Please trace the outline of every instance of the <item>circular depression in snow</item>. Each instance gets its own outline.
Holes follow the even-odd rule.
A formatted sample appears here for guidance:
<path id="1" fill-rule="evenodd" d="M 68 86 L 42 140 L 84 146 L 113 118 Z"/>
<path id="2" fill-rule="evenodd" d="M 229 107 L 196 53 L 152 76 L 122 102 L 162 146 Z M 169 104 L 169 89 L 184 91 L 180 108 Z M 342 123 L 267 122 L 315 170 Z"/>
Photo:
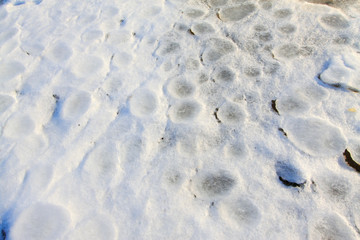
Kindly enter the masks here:
<path id="1" fill-rule="evenodd" d="M 25 71 L 25 67 L 19 62 L 14 61 L 12 62 L 4 63 L 0 64 L 0 82 L 4 82 L 12 79 L 18 75 Z"/>
<path id="2" fill-rule="evenodd" d="M 198 174 L 194 180 L 194 186 L 193 191 L 198 195 L 203 198 L 208 198 L 212 199 L 227 195 L 229 194 L 232 189 L 236 186 L 237 180 L 230 174 L 224 171 L 218 171 L 216 172 L 205 172 Z"/>
<path id="3" fill-rule="evenodd" d="M 66 119 L 74 119 L 80 117 L 87 111 L 90 106 L 91 102 L 91 97 L 89 93 L 85 92 L 80 92 L 78 93 L 70 96 L 65 102 L 62 111 L 63 117 Z"/>
<path id="4" fill-rule="evenodd" d="M 221 204 L 219 209 L 222 216 L 237 224 L 237 226 L 249 228 L 254 227 L 260 222 L 261 218 L 261 214 L 257 206 L 254 205 L 251 200 L 244 198 L 238 198 L 238 199 L 227 201 Z"/>
<path id="5" fill-rule="evenodd" d="M 340 154 L 344 151 L 346 143 L 345 138 L 339 128 L 331 125 L 327 122 L 323 120 L 315 118 L 304 119 L 302 118 L 292 118 L 294 119 L 289 119 L 285 122 L 285 126 L 284 128 L 287 133 L 288 137 L 298 148 L 307 153 L 314 156 L 330 156 Z"/>
<path id="6" fill-rule="evenodd" d="M 24 137 L 32 133 L 35 128 L 35 124 L 32 118 L 29 116 L 25 114 L 18 114 L 9 119 L 5 126 L 4 131 L 4 136 L 13 138 L 20 137 Z"/>
<path id="7" fill-rule="evenodd" d="M 200 105 L 197 102 L 193 101 L 183 101 L 177 103 L 170 108 L 169 113 L 170 118 L 173 122 L 178 123 L 187 122 L 192 120 L 196 118 L 199 113 L 201 109 Z"/>
<path id="8" fill-rule="evenodd" d="M 90 218 L 79 224 L 72 233 L 71 235 L 71 239 L 76 240 L 84 240 L 82 239 L 91 240 L 111 240 L 115 239 L 115 235 L 116 231 L 113 222 L 108 216 L 100 214 Z"/>
<path id="9" fill-rule="evenodd" d="M 30 240 L 48 240 L 59 239 L 68 227 L 70 222 L 70 217 L 68 211 L 62 207 L 50 204 L 45 204 L 39 203 L 35 205 L 30 207 L 23 212 L 16 220 L 13 226 L 10 231 L 10 235 L 11 239 L 16 240 L 21 240 L 25 239 Z"/>
<path id="10" fill-rule="evenodd" d="M 130 110 L 132 114 L 138 117 L 145 117 L 150 115 L 154 113 L 157 107 L 158 103 L 158 101 L 155 94 L 151 91 L 146 89 L 137 90 L 129 100 Z"/>
<path id="11" fill-rule="evenodd" d="M 217 114 L 218 118 L 225 124 L 231 125 L 238 124 L 242 123 L 245 119 L 246 118 L 246 114 L 244 110 L 236 104 L 227 102 L 223 105 L 220 108 Z"/>

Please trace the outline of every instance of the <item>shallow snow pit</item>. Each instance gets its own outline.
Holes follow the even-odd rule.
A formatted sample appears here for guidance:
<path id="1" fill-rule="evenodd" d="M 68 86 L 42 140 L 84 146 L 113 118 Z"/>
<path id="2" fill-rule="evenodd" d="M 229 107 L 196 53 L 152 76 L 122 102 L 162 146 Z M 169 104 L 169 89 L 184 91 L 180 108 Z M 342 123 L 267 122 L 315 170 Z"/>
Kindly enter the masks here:
<path id="1" fill-rule="evenodd" d="M 319 187 L 324 193 L 325 194 L 327 199 L 329 199 L 337 201 L 342 201 L 348 197 L 346 196 L 349 196 L 351 192 L 351 185 L 346 178 L 339 176 L 335 174 L 326 174 L 318 179 L 317 183 Z"/>
<path id="2" fill-rule="evenodd" d="M 305 86 L 297 91 L 297 95 L 298 94 L 303 96 L 311 102 L 321 102 L 321 100 L 323 100 L 329 97 L 329 93 L 324 88 L 319 86 L 320 85 L 307 85 L 309 86 Z"/>
<path id="3" fill-rule="evenodd" d="M 8 81 L 14 78 L 25 71 L 25 68 L 23 64 L 19 62 L 15 61 L 11 61 L 13 62 L 4 62 L 0 64 L 0 83 L 3 83 Z"/>
<path id="4" fill-rule="evenodd" d="M 186 156 L 192 156 L 196 155 L 197 151 L 197 146 L 196 142 L 192 139 L 181 139 L 176 143 L 176 147 L 179 154 Z"/>
<path id="5" fill-rule="evenodd" d="M 232 0 L 232 3 L 237 4 L 239 4 L 247 2 L 249 0 Z"/>
<path id="6" fill-rule="evenodd" d="M 194 9 L 186 9 L 185 11 L 185 15 L 191 18 L 198 18 L 204 15 L 205 14 L 202 10 Z"/>
<path id="7" fill-rule="evenodd" d="M 345 148 L 346 142 L 345 138 L 339 128 L 336 127 L 323 120 L 316 118 L 310 118 L 306 119 L 302 118 L 290 118 L 285 121 L 285 125 L 284 129 L 287 134 L 288 138 L 301 150 L 311 155 L 316 156 L 326 156 L 341 155 Z"/>
<path id="8" fill-rule="evenodd" d="M 135 91 L 133 95 L 131 97 L 129 101 L 130 112 L 137 117 L 142 118 L 148 117 L 152 115 L 156 110 L 158 106 L 158 100 L 155 93 L 147 89 L 138 89 L 140 90 Z"/>
<path id="9" fill-rule="evenodd" d="M 273 5 L 272 2 L 266 1 L 262 1 L 261 3 L 261 7 L 265 10 L 269 10 L 272 9 Z"/>
<path id="10" fill-rule="evenodd" d="M 207 43 L 207 47 L 213 48 L 214 49 L 222 53 L 227 54 L 235 51 L 236 47 L 235 47 L 234 43 L 228 40 L 217 38 L 210 38 Z"/>
<path id="11" fill-rule="evenodd" d="M 5 8 L 1 8 L 0 11 L 0 21 L 4 20 L 4 18 L 5 20 L 8 15 L 8 13 Z M 1 2 L 0 4 L 1 6 Z"/>
<path id="12" fill-rule="evenodd" d="M 142 14 L 147 17 L 152 17 L 157 15 L 162 11 L 162 7 L 158 6 L 154 6 L 145 8 L 142 10 Z"/>
<path id="13" fill-rule="evenodd" d="M 111 32 L 106 35 L 107 39 L 106 40 L 108 43 L 116 45 L 121 45 L 121 44 L 129 42 L 131 40 L 132 34 L 130 32 L 126 31 L 113 31 L 115 32 Z"/>
<path id="14" fill-rule="evenodd" d="M 195 101 L 191 101 L 187 100 L 188 101 L 184 101 L 178 102 L 169 109 L 169 116 L 172 121 L 176 123 L 182 123 L 189 122 L 193 120 L 197 117 L 201 110 L 201 106 Z"/>
<path id="15" fill-rule="evenodd" d="M 198 70 L 200 66 L 200 62 L 197 59 L 189 58 L 186 61 L 186 70 L 191 71 L 193 71 Z"/>
<path id="16" fill-rule="evenodd" d="M 275 48 L 274 55 L 275 58 L 284 59 L 292 59 L 296 57 L 300 54 L 299 46 L 295 44 L 291 44 L 291 43 L 289 44 L 282 45 L 279 47 Z"/>
<path id="17" fill-rule="evenodd" d="M 234 72 L 234 71 L 227 67 L 221 67 L 217 69 L 216 68 L 214 75 L 214 81 L 218 83 L 225 84 L 229 84 L 233 82 L 235 80 L 236 76 Z"/>
<path id="18" fill-rule="evenodd" d="M 102 214 L 98 214 L 96 215 L 88 218 L 76 226 L 76 228 L 70 233 L 69 238 L 69 239 L 76 240 L 84 240 L 82 239 L 91 240 L 112 240 L 116 239 L 116 231 L 114 222 L 106 215 Z"/>
<path id="19" fill-rule="evenodd" d="M 29 115 L 25 114 L 17 114 L 13 116 L 6 122 L 4 129 L 4 133 L 3 133 L 5 137 L 14 138 L 20 138 L 25 137 L 33 132 L 35 128 L 35 124 L 33 120 Z"/>
<path id="20" fill-rule="evenodd" d="M 88 30 L 84 32 L 81 36 L 81 40 L 84 42 L 88 43 L 101 39 L 103 36 L 103 32 L 101 30 L 97 30 L 96 29 L 92 30 Z"/>
<path id="21" fill-rule="evenodd" d="M 292 15 L 292 10 L 290 9 L 280 9 L 274 12 L 274 17 L 282 19 L 282 18 L 286 18 Z"/>
<path id="22" fill-rule="evenodd" d="M 222 6 L 226 4 L 227 4 L 228 0 L 207 0 L 207 3 L 212 7 L 217 7 Z"/>
<path id="23" fill-rule="evenodd" d="M 212 199 L 226 195 L 228 195 L 235 186 L 237 182 L 235 178 L 230 174 L 226 172 L 222 171 L 217 172 L 203 173 L 199 173 L 194 180 L 194 189 L 195 194 L 201 198 L 208 198 Z"/>
<path id="24" fill-rule="evenodd" d="M 351 209 L 354 216 L 355 223 L 357 228 L 359 229 L 360 225 L 360 195 L 359 193 L 352 199 L 351 204 L 352 202 L 351 207 Z"/>
<path id="25" fill-rule="evenodd" d="M 256 67 L 246 67 L 244 70 L 244 74 L 249 77 L 256 77 L 260 75 L 261 73 L 260 69 Z"/>
<path id="26" fill-rule="evenodd" d="M 224 151 L 225 151 L 225 155 L 228 157 L 240 159 L 244 159 L 247 157 L 248 153 L 248 151 L 246 145 L 242 142 L 236 142 L 238 143 L 233 143 L 226 145 Z"/>
<path id="27" fill-rule="evenodd" d="M 296 30 L 296 26 L 292 24 L 286 24 L 281 26 L 280 25 L 279 29 L 282 33 L 289 34 L 294 33 Z"/>
<path id="28" fill-rule="evenodd" d="M 171 80 L 167 88 L 171 96 L 178 98 L 187 98 L 193 96 L 193 95 L 195 92 L 195 87 L 193 84 L 186 80 L 181 78 L 176 78 Z"/>
<path id="29" fill-rule="evenodd" d="M 266 26 L 259 24 L 254 26 L 254 30 L 257 32 L 263 32 L 268 30 Z"/>
<path id="30" fill-rule="evenodd" d="M 6 31 L 2 31 L 4 32 L 0 33 L 0 44 L 3 44 L 14 37 L 18 32 L 19 30 L 16 28 L 11 28 Z"/>
<path id="31" fill-rule="evenodd" d="M 14 240 L 21 240 L 25 239 L 32 240 L 49 240 L 60 239 L 69 226 L 71 221 L 69 212 L 65 209 L 59 206 L 54 205 L 45 203 L 38 203 L 26 209 L 25 209 L 15 221 L 14 224 L 10 229 L 10 238 Z"/>
<path id="32" fill-rule="evenodd" d="M 205 50 L 202 55 L 202 59 L 207 63 L 211 63 L 215 62 L 224 56 L 230 53 L 235 51 L 236 48 L 234 44 L 230 41 L 218 38 L 212 38 L 206 42 L 206 46 Z"/>
<path id="33" fill-rule="evenodd" d="M 65 100 L 65 101 L 62 108 L 62 115 L 64 119 L 69 120 L 78 118 L 82 116 L 89 108 L 91 104 L 91 97 L 89 93 L 85 92 L 79 92 L 73 94 Z"/>
<path id="34" fill-rule="evenodd" d="M 45 137 L 41 135 L 29 134 L 26 138 L 22 139 L 21 144 L 16 145 L 14 152 L 19 159 L 21 160 L 25 160 L 27 161 L 32 158 L 38 158 L 39 154 L 40 156 L 48 146 L 48 142 L 46 138 Z"/>
<path id="35" fill-rule="evenodd" d="M 183 181 L 184 180 L 182 174 L 177 170 L 171 169 L 173 170 L 169 170 L 164 173 L 163 180 L 165 184 L 166 185 L 174 187 L 175 186 L 179 186 Z"/>
<path id="36" fill-rule="evenodd" d="M 104 145 L 98 146 L 91 152 L 85 162 L 83 170 L 85 174 L 90 176 L 96 183 L 98 180 L 109 180 L 114 177 L 118 169 L 119 161 L 116 150 L 113 143 L 112 144 Z"/>
<path id="37" fill-rule="evenodd" d="M 357 2 L 357 0 L 304 0 L 307 2 L 319 4 L 324 4 L 326 5 L 339 7 L 342 6 L 349 5 L 353 4 Z"/>
<path id="38" fill-rule="evenodd" d="M 310 239 L 316 240 L 320 239 L 324 239 L 341 240 L 345 239 L 349 240 L 353 239 L 357 239 L 353 231 L 349 226 L 347 222 L 339 216 L 335 214 L 323 214 L 323 216 L 319 216 L 316 220 L 313 220 L 310 224 Z"/>
<path id="39" fill-rule="evenodd" d="M 296 96 L 286 96 L 279 98 L 276 102 L 276 107 L 280 114 L 281 114 L 302 115 L 307 112 L 310 108 L 310 104 L 305 101 L 302 99 Z"/>
<path id="40" fill-rule="evenodd" d="M 0 95 L 0 117 L 1 115 L 1 114 L 7 110 L 14 102 L 14 98 L 10 96 L 6 95 Z"/>
<path id="41" fill-rule="evenodd" d="M 292 165 L 288 163 L 282 162 L 276 162 L 275 167 L 276 173 L 279 178 L 279 179 L 284 185 L 294 187 L 303 187 L 306 182 L 306 179 L 305 179 L 300 171 Z"/>
<path id="42" fill-rule="evenodd" d="M 78 57 L 73 61 L 73 65 L 72 67 L 73 71 L 76 75 L 84 77 L 87 76 L 91 76 L 96 73 L 103 67 L 104 63 L 102 59 L 98 57 L 90 55 L 84 55 Z"/>
<path id="43" fill-rule="evenodd" d="M 238 226 L 245 228 L 249 228 L 254 227 L 260 222 L 261 218 L 261 214 L 257 206 L 255 206 L 251 200 L 242 197 L 234 200 L 229 200 L 221 203 L 219 208 L 221 216 L 233 222 Z"/>
<path id="44" fill-rule="evenodd" d="M 164 41 L 166 42 L 161 42 L 158 51 L 161 56 L 171 55 L 176 53 L 180 51 L 181 49 L 180 44 L 176 42 L 172 42 Z"/>
<path id="45" fill-rule="evenodd" d="M 271 33 L 267 32 L 259 32 L 254 35 L 262 42 L 268 42 L 272 40 L 273 39 L 273 35 L 272 37 Z"/>
<path id="46" fill-rule="evenodd" d="M 342 35 L 338 36 L 333 39 L 333 43 L 341 45 L 350 45 L 352 43 L 352 39 L 349 37 L 345 35 Z"/>
<path id="47" fill-rule="evenodd" d="M 246 118 L 246 113 L 241 107 L 234 103 L 226 102 L 220 107 L 217 113 L 217 115 L 220 121 L 225 124 L 229 125 L 233 125 L 242 124 Z"/>
<path id="48" fill-rule="evenodd" d="M 34 43 L 29 41 L 23 41 L 21 45 L 21 47 L 26 53 L 27 54 L 31 56 L 37 57 L 41 55 L 44 49 L 44 47 L 43 45 L 39 43 Z"/>
<path id="49" fill-rule="evenodd" d="M 133 57 L 132 55 L 126 52 L 117 52 L 119 53 L 115 53 L 112 62 L 112 64 L 120 69 L 122 69 L 128 65 L 130 65 L 132 63 Z"/>
<path id="50" fill-rule="evenodd" d="M 256 10 L 256 6 L 254 4 L 250 3 L 245 3 L 238 6 L 230 7 L 222 9 L 219 12 L 219 18 L 223 21 L 238 21 L 245 18 L 250 15 Z"/>
<path id="51" fill-rule="evenodd" d="M 108 5 L 109 6 L 104 6 L 101 10 L 102 15 L 107 17 L 110 18 L 114 17 L 119 14 L 119 9 L 116 7 Z"/>
<path id="52" fill-rule="evenodd" d="M 342 15 L 338 14 L 326 14 L 320 18 L 320 22 L 324 25 L 331 28 L 336 29 L 342 29 L 347 28 L 351 25 L 350 24 Z"/>
<path id="53" fill-rule="evenodd" d="M 115 76 L 111 76 L 105 80 L 104 85 L 102 86 L 105 91 L 109 94 L 112 95 L 112 94 L 116 94 L 121 92 L 121 88 L 123 84 L 123 82 L 122 77 L 118 75 L 113 75 Z"/>
<path id="54" fill-rule="evenodd" d="M 48 56 L 51 60 L 57 63 L 59 63 L 63 62 L 67 60 L 71 57 L 72 53 L 72 51 L 71 49 L 66 43 L 62 42 L 57 42 L 59 43 L 54 44 L 50 49 Z"/>
<path id="55" fill-rule="evenodd" d="M 195 24 L 191 27 L 191 31 L 196 35 L 204 35 L 214 33 L 215 31 L 214 27 L 211 24 L 204 22 Z"/>

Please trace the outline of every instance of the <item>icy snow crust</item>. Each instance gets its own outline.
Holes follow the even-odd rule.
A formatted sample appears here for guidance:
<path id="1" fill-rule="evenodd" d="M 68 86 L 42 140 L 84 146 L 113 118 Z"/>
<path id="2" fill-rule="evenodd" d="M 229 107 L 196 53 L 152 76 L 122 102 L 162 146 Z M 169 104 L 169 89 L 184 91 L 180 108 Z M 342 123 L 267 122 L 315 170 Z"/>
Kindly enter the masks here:
<path id="1" fill-rule="evenodd" d="M 345 163 L 343 152 L 347 149 L 354 161 L 360 163 L 360 94 L 360 6 L 358 1 L 282 0 L 116 0 L 58 1 L 40 0 L 0 0 L 0 239 L 223 239 L 360 239 L 360 174 Z"/>

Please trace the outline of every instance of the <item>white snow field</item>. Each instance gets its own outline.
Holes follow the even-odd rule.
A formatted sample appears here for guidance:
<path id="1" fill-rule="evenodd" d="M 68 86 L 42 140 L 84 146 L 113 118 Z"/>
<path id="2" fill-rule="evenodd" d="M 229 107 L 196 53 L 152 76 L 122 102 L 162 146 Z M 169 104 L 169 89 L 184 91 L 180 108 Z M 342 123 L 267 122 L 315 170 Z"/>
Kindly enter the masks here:
<path id="1" fill-rule="evenodd" d="M 360 2 L 355 0 L 81 0 L 0 0 L 0 240 L 21 240 L 92 239 L 96 240 L 189 239 L 360 239 Z"/>

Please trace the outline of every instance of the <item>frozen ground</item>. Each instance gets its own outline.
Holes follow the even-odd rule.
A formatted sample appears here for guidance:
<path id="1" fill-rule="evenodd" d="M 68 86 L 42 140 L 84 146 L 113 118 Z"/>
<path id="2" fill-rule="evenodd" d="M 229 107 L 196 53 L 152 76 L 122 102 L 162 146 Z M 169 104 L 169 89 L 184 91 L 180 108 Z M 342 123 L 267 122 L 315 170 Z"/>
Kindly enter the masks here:
<path id="1" fill-rule="evenodd" d="M 291 0 L 77 0 L 70 1 L 28 0 L 2 0 L 0 7 L 0 239 L 105 239 L 360 239 L 360 113 L 360 4 L 357 0 L 309 1 Z"/>

